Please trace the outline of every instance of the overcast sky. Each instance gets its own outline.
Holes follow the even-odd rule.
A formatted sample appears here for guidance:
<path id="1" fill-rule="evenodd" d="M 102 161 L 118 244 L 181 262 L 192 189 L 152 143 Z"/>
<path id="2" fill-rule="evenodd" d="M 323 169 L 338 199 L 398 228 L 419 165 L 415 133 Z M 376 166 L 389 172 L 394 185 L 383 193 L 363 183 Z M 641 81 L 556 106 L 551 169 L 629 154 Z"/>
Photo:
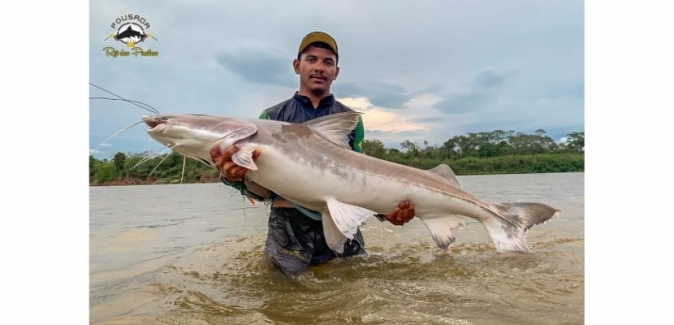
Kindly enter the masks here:
<path id="1" fill-rule="evenodd" d="M 298 78 L 291 65 L 302 37 L 315 29 L 327 32 L 336 39 L 340 52 L 340 75 L 331 88 L 338 100 L 364 113 L 366 139 L 380 139 L 390 148 L 407 139 L 436 146 L 457 135 L 501 129 L 530 133 L 541 128 L 557 141 L 571 132 L 584 130 L 584 2 L 575 0 L 514 1 L 292 1 L 199 1 L 90 1 L 90 82 L 126 98 L 147 103 L 163 113 L 202 113 L 256 118 L 262 110 L 288 98 L 298 89 Z M 109 158 L 117 152 L 155 151 L 162 147 L 145 133 L 145 126 L 134 127 L 94 150 L 105 139 L 126 126 L 138 121 L 147 111 L 125 102 L 90 99 L 90 147 L 97 158 Z M 103 47 L 127 50 L 124 44 L 108 39 L 115 19 L 128 14 L 142 16 L 151 27 L 145 30 L 153 36 L 136 46 L 159 53 L 154 57 L 107 57 Z M 90 97 L 114 97 L 90 85 Z"/>

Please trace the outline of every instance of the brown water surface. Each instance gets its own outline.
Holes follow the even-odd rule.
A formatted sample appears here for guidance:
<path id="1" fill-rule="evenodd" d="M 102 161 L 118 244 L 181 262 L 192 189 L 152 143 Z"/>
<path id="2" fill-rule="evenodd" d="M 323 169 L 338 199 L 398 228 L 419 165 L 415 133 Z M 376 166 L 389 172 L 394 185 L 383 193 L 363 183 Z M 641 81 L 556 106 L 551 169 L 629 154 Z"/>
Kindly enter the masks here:
<path id="1" fill-rule="evenodd" d="M 458 177 L 465 189 L 489 201 L 536 201 L 549 204 L 563 210 L 560 217 L 532 229 L 527 238 L 533 253 L 496 253 L 483 226 L 472 222 L 457 233 L 452 255 L 445 254 L 436 247 L 423 223 L 416 219 L 401 228 L 369 219 L 362 228 L 369 256 L 331 262 L 295 278 L 282 277 L 266 264 L 263 255 L 268 208 L 263 205 L 254 207 L 235 192 L 221 184 L 90 187 L 90 323 L 95 324 L 342 324 L 346 323 L 397 324 L 584 324 L 584 173 L 560 173 Z"/>

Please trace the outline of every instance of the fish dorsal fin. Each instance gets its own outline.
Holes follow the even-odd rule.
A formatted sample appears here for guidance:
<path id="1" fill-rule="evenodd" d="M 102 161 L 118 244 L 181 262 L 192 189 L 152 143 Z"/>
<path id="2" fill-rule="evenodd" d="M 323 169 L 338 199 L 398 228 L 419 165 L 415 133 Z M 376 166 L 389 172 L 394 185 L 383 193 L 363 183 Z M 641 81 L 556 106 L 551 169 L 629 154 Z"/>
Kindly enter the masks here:
<path id="1" fill-rule="evenodd" d="M 361 113 L 357 112 L 344 112 L 324 116 L 302 123 L 324 137 L 329 141 L 345 148 L 350 149 L 349 140 L 349 135 L 356 127 L 360 120 Z"/>
<path id="2" fill-rule="evenodd" d="M 454 185 L 460 187 L 458 188 L 462 188 L 462 186 L 458 180 L 456 176 L 452 170 L 448 165 L 444 164 L 440 164 L 434 168 L 427 170 L 429 172 L 437 175 L 449 181 Z"/>

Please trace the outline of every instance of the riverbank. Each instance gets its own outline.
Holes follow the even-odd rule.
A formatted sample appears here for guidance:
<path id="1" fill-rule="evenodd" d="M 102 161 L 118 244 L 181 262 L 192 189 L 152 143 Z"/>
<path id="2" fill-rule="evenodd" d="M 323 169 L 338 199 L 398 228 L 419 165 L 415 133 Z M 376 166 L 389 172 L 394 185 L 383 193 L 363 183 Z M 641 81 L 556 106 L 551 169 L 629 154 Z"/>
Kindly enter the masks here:
<path id="1" fill-rule="evenodd" d="M 122 179 L 101 182 L 94 180 L 90 180 L 89 186 L 122 186 L 145 185 L 181 184 L 181 179 L 172 177 L 168 178 L 150 178 L 144 179 L 127 177 Z M 213 183 L 220 182 L 220 178 L 216 175 L 201 175 L 198 179 L 194 180 L 195 179 L 186 180 L 188 179 L 182 179 L 182 184 Z"/>
<path id="2" fill-rule="evenodd" d="M 451 167 L 457 176 L 478 175 L 549 173 L 584 172 L 584 154 L 539 154 L 538 155 L 504 156 L 485 158 L 470 157 L 453 160 L 446 160 L 427 158 L 409 158 L 391 159 L 390 161 L 425 170 L 433 168 L 441 164 L 446 164 Z M 105 178 L 100 177 L 102 173 L 95 174 L 90 171 L 90 186 L 156 185 L 163 184 L 181 184 L 182 167 L 178 166 L 161 172 L 160 176 L 145 177 L 150 172 L 129 171 L 125 172 L 121 171 L 116 172 L 125 176 L 115 176 L 113 161 L 107 163 L 109 167 Z M 215 183 L 220 182 L 219 174 L 208 167 L 201 166 L 194 168 L 189 161 L 182 180 L 182 184 L 205 183 Z M 150 165 L 145 168 L 154 167 Z M 106 170 L 104 165 L 102 170 Z"/>

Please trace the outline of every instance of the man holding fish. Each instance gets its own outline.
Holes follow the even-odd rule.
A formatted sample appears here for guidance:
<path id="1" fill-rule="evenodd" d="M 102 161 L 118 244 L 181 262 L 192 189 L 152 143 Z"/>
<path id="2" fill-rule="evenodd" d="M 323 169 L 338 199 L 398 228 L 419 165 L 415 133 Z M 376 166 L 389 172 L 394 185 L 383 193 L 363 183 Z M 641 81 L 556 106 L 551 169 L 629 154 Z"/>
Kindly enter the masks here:
<path id="1" fill-rule="evenodd" d="M 234 187 L 244 195 L 260 201 L 271 200 L 272 205 L 268 223 L 268 234 L 265 246 L 265 253 L 270 259 L 283 273 L 291 274 L 303 271 L 310 265 L 325 263 L 337 257 L 344 257 L 365 254 L 363 237 L 359 229 L 352 240 L 347 240 L 342 253 L 338 253 L 330 249 L 326 243 L 321 220 L 321 214 L 291 203 L 245 178 L 247 169 L 232 162 L 231 156 L 239 150 L 238 146 L 233 146 L 222 152 L 213 152 L 216 163 L 224 173 L 222 180 L 224 184 Z M 328 34 L 321 32 L 313 32 L 306 35 L 300 43 L 297 58 L 293 60 L 294 71 L 300 78 L 299 90 L 291 98 L 261 112 L 260 118 L 297 123 L 305 122 L 319 117 L 342 112 L 354 111 L 336 100 L 330 89 L 332 83 L 339 74 L 337 42 Z M 382 221 L 386 220 L 395 225 L 403 225 L 414 217 L 416 211 L 411 201 L 403 201 L 388 214 L 375 216 Z M 354 151 L 362 152 L 361 143 L 364 137 L 364 127 L 361 119 L 349 136 L 349 144 Z"/>

